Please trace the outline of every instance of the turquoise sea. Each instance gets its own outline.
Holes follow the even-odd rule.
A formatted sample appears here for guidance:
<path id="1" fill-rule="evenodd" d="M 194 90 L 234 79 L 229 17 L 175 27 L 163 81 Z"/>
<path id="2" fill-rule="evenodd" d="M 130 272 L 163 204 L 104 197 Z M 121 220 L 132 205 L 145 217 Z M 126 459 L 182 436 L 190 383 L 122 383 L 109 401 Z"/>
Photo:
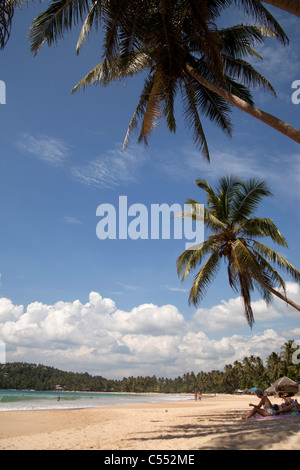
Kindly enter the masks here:
<path id="1" fill-rule="evenodd" d="M 131 404 L 138 403 L 149 403 L 186 400 L 191 398 L 185 395 L 144 394 L 108 393 L 69 392 L 53 392 L 18 390 L 0 390 L 0 411 L 35 410 L 64 409 L 73 409 L 99 407 Z"/>

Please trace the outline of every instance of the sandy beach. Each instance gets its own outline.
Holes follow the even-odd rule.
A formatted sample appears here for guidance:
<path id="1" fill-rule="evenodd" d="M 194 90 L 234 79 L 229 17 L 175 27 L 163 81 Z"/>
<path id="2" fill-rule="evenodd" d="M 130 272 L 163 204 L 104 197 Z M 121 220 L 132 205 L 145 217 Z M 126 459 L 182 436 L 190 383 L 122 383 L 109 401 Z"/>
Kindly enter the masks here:
<path id="1" fill-rule="evenodd" d="M 249 409 L 249 402 L 257 403 L 256 397 L 245 396 L 217 395 L 218 396 L 205 397 L 200 401 L 189 400 L 178 402 L 156 403 L 73 410 L 31 411 L 0 412 L 0 450 L 7 450 L 168 450 L 237 450 L 300 450 L 300 417 L 291 417 L 283 419 L 243 420 L 240 416 Z"/>

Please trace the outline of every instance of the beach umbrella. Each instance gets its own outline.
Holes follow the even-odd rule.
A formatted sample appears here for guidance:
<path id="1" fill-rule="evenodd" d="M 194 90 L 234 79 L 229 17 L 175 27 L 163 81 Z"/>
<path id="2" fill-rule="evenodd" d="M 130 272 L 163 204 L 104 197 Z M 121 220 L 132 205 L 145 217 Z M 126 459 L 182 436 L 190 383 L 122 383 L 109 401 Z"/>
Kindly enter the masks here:
<path id="1" fill-rule="evenodd" d="M 297 393 L 299 389 L 298 384 L 291 379 L 287 377 L 282 377 L 276 381 L 273 385 L 275 388 L 276 392 L 288 392 Z"/>
<path id="2" fill-rule="evenodd" d="M 281 378 L 277 380 L 274 384 L 274 386 L 293 386 L 297 385 L 297 383 L 291 379 L 287 377 L 281 377 Z"/>
<path id="3" fill-rule="evenodd" d="M 272 385 L 264 391 L 267 393 L 275 393 L 276 389 L 275 391 L 275 387 L 276 386 Z"/>

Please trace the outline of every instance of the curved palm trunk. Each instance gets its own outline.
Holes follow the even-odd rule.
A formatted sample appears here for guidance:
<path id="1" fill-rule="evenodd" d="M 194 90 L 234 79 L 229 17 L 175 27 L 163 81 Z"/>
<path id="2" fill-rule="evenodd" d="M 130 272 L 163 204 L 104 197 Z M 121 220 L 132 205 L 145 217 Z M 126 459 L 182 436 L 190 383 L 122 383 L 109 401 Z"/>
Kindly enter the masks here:
<path id="1" fill-rule="evenodd" d="M 279 8 L 285 11 L 300 17 L 300 4 L 299 0 L 263 0 L 264 3 L 267 3 Z"/>
<path id="2" fill-rule="evenodd" d="M 253 106 L 236 96 L 231 94 L 225 90 L 210 82 L 197 72 L 193 67 L 186 63 L 186 69 L 189 74 L 202 85 L 220 96 L 238 108 L 263 122 L 278 131 L 300 144 L 300 130 L 297 129 L 272 115 L 265 112 Z"/>
<path id="3" fill-rule="evenodd" d="M 251 272 L 251 276 L 258 282 L 266 289 L 279 298 L 293 307 L 299 311 L 300 311 L 300 306 L 279 292 L 267 285 L 252 273 Z"/>

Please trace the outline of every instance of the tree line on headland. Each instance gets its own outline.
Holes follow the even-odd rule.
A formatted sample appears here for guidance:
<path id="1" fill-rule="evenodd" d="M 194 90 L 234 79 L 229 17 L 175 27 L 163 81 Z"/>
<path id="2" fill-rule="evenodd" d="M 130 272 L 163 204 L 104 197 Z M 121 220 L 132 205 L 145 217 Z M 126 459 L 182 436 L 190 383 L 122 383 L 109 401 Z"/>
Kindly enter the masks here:
<path id="1" fill-rule="evenodd" d="M 252 355 L 225 367 L 223 371 L 215 370 L 197 373 L 189 372 L 175 378 L 167 378 L 152 376 L 125 377 L 121 380 L 106 379 L 101 376 L 93 376 L 87 373 L 78 373 L 63 371 L 49 366 L 19 362 L 0 364 L 0 389 L 31 389 L 43 391 L 54 390 L 59 386 L 64 390 L 72 391 L 129 392 L 142 393 L 146 392 L 173 393 L 192 393 L 197 390 L 207 393 L 231 393 L 238 389 L 250 389 L 255 386 L 264 389 L 268 387 L 281 376 L 286 376 L 294 380 L 300 377 L 300 361 L 296 360 L 297 350 L 294 346 L 293 341 L 287 341 L 282 347 L 280 353 L 273 352 L 267 357 L 265 364 L 260 357 Z"/>

